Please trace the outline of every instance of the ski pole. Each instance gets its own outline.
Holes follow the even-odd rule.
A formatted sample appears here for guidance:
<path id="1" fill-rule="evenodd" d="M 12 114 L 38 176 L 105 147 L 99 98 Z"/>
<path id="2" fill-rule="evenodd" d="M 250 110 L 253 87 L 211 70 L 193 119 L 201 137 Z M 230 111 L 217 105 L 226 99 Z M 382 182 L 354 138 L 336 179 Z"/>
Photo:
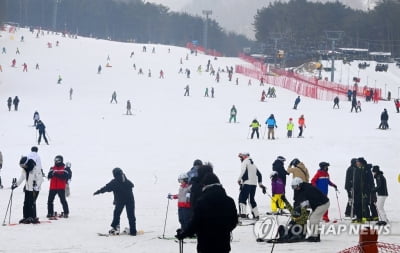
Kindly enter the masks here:
<path id="1" fill-rule="evenodd" d="M 342 221 L 342 216 L 339 202 L 338 195 L 338 191 L 337 190 L 335 191 L 337 202 L 339 213 L 340 220 Z"/>
<path id="2" fill-rule="evenodd" d="M 9 225 L 10 223 L 11 215 L 12 201 L 13 193 L 14 189 L 12 189 L 12 191 L 10 195 L 10 197 L 6 211 L 6 212 L 2 225 L 5 226 L 6 224 L 6 220 L 8 212 L 8 210 L 10 210 L 9 217 Z M 16 182 L 16 178 L 13 178 L 12 183 L 14 184 Z"/>
<path id="3" fill-rule="evenodd" d="M 182 253 L 183 253 L 183 241 L 181 238 L 179 241 L 179 252 Z"/>
<path id="4" fill-rule="evenodd" d="M 266 130 L 266 126 L 264 126 L 264 133 L 262 139 L 265 139 Z"/>
<path id="5" fill-rule="evenodd" d="M 166 212 L 165 218 L 163 231 L 162 238 L 165 238 L 165 233 L 167 218 L 168 214 L 169 202 L 170 199 L 168 197 Z"/>
<path id="6" fill-rule="evenodd" d="M 247 135 L 247 139 L 251 138 L 250 137 L 249 134 L 250 136 L 251 127 L 249 127 Z"/>

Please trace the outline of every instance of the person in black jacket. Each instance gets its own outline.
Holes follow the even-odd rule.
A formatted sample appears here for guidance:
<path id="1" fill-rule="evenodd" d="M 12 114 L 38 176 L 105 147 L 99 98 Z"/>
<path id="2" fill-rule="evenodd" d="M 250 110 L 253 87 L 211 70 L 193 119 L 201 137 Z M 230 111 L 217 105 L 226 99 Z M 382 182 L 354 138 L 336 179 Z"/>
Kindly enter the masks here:
<path id="1" fill-rule="evenodd" d="M 113 215 L 113 219 L 111 225 L 112 229 L 108 232 L 115 235 L 119 234 L 120 224 L 120 216 L 124 207 L 126 207 L 126 211 L 129 222 L 130 228 L 129 234 L 136 237 L 137 233 L 136 227 L 135 208 L 135 203 L 134 196 L 132 190 L 134 184 L 129 180 L 128 180 L 123 172 L 120 168 L 114 168 L 112 172 L 114 177 L 110 182 L 100 189 L 95 192 L 94 195 L 107 192 L 113 192 L 114 196 L 114 204 L 115 206 Z"/>
<path id="2" fill-rule="evenodd" d="M 213 172 L 213 168 L 211 164 L 207 164 L 203 165 L 200 165 L 197 170 L 197 176 L 192 177 L 189 183 L 191 186 L 190 196 L 190 200 L 191 208 L 194 209 L 197 204 L 197 200 L 198 200 L 202 193 L 203 184 L 202 182 L 206 174 L 211 173 Z"/>
<path id="3" fill-rule="evenodd" d="M 10 96 L 7 101 L 8 111 L 11 111 L 12 102 L 12 98 Z"/>
<path id="4" fill-rule="evenodd" d="M 196 207 L 194 209 L 193 217 L 186 230 L 182 230 L 178 229 L 176 237 L 180 240 L 190 236 L 197 235 L 197 253 L 228 253 L 231 249 L 230 244 L 231 232 L 237 225 L 238 221 L 237 210 L 233 199 L 227 195 L 224 189 L 220 183 L 218 177 L 212 173 L 207 173 L 201 183 L 204 185 L 202 194 L 198 200 Z"/>
<path id="5" fill-rule="evenodd" d="M 14 108 L 15 111 L 18 111 L 18 106 L 20 101 L 18 97 L 19 96 L 15 96 L 13 100 Z"/>
<path id="6" fill-rule="evenodd" d="M 46 126 L 45 127 L 44 123 L 40 120 L 39 119 L 36 125 L 36 129 L 39 131 L 38 144 L 39 146 L 41 141 L 42 135 L 47 145 L 49 144 L 47 139 L 45 130 Z"/>
<path id="7" fill-rule="evenodd" d="M 284 162 L 287 160 L 282 156 L 278 156 L 276 160 L 273 162 L 272 166 L 272 170 L 278 172 L 278 177 L 281 178 L 285 186 L 286 186 L 286 176 L 290 174 L 285 170 L 284 166 Z"/>
<path id="8" fill-rule="evenodd" d="M 388 129 L 389 127 L 388 122 L 389 116 L 387 112 L 387 109 L 384 109 L 384 110 L 381 114 L 380 118 L 381 122 L 378 128 L 384 130 Z"/>
<path id="9" fill-rule="evenodd" d="M 384 209 L 384 204 L 388 195 L 387 185 L 385 177 L 384 178 L 383 173 L 380 169 L 379 166 L 375 165 L 372 169 L 376 183 L 376 187 L 372 190 L 378 194 L 376 203 L 378 211 L 379 217 L 379 221 L 375 224 L 384 226 L 386 225 L 388 221 L 385 210 Z"/>
<path id="10" fill-rule="evenodd" d="M 350 217 L 355 214 L 354 207 L 354 198 L 353 200 L 354 192 L 354 180 L 356 169 L 356 163 L 357 159 L 353 158 L 352 160 L 351 158 L 351 165 L 347 168 L 346 172 L 345 183 L 345 189 L 347 192 L 348 197 L 348 201 L 345 212 L 345 216 L 348 217 L 352 218 L 354 217 Z"/>
<path id="11" fill-rule="evenodd" d="M 303 182 L 301 178 L 295 177 L 292 181 L 292 188 L 298 194 L 295 194 L 295 203 L 299 204 L 301 208 L 309 206 L 313 210 L 309 218 L 309 226 L 308 228 L 312 231 L 309 231 L 310 235 L 307 239 L 307 241 L 314 242 L 320 242 L 319 223 L 324 213 L 328 210 L 330 203 L 328 197 L 323 194 L 320 190 L 309 183 Z"/>

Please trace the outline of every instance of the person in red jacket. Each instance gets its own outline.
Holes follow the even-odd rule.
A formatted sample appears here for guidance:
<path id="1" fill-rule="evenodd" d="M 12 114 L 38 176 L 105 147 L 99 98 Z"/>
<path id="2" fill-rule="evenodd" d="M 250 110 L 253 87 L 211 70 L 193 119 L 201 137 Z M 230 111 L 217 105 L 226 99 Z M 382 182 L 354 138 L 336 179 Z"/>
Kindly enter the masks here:
<path id="1" fill-rule="evenodd" d="M 311 184 L 317 188 L 326 196 L 328 195 L 328 186 L 330 186 L 334 187 L 337 192 L 337 185 L 332 182 L 331 182 L 328 171 L 328 166 L 329 168 L 330 164 L 326 162 L 320 162 L 319 165 L 320 168 L 314 176 L 311 181 Z M 322 218 L 325 222 L 329 222 L 328 213 L 328 209 L 324 214 Z"/>
<path id="2" fill-rule="evenodd" d="M 67 181 L 72 173 L 71 172 L 70 168 L 65 166 L 63 162 L 63 158 L 61 155 L 57 155 L 54 160 L 54 166 L 50 168 L 48 175 L 48 179 L 50 179 L 50 187 L 48 199 L 48 211 L 47 218 L 55 218 L 54 207 L 53 203 L 56 195 L 58 195 L 60 199 L 63 209 L 63 214 L 59 217 L 68 218 L 69 213 L 69 209 L 68 204 L 66 199 L 65 188 L 66 190 Z"/>

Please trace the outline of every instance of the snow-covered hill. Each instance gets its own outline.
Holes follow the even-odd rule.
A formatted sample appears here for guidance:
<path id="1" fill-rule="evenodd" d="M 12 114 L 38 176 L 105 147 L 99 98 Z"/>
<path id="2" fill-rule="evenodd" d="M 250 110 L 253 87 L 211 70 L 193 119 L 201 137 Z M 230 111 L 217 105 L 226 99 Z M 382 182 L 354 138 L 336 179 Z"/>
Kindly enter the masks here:
<path id="1" fill-rule="evenodd" d="M 20 29 L 14 34 L 0 32 L 0 49 L 6 47 L 7 54 L 0 54 L 0 63 L 3 70 L 0 74 L 0 101 L 4 102 L 0 109 L 0 149 L 5 160 L 1 174 L 4 185 L 9 188 L 12 178 L 20 176 L 19 159 L 36 143 L 36 130 L 32 127 L 34 110 L 38 111 L 48 130 L 50 145 L 40 145 L 38 150 L 46 173 L 52 164 L 54 157 L 59 154 L 72 163 L 73 176 L 71 190 L 69 219 L 55 221 L 50 224 L 7 226 L 0 227 L 1 252 L 178 252 L 177 243 L 156 239 L 162 234 L 167 203 L 167 194 L 178 190 L 177 176 L 188 170 L 195 159 L 210 161 L 229 195 L 237 200 L 238 188 L 236 181 L 240 171 L 239 152 L 248 151 L 264 176 L 264 184 L 270 188 L 269 176 L 272 163 L 279 154 L 289 161 L 296 157 L 303 161 L 313 175 L 321 161 L 329 161 L 331 178 L 340 188 L 338 203 L 334 191 L 329 192 L 331 203 L 330 218 L 339 218 L 339 205 L 343 213 L 347 199 L 344 189 L 345 171 L 353 157 L 365 157 L 368 162 L 379 165 L 388 179 L 389 197 L 385 208 L 392 223 L 391 234 L 381 236 L 379 241 L 396 243 L 400 229 L 396 197 L 400 192 L 397 180 L 399 157 L 399 133 L 400 115 L 395 113 L 393 101 L 383 101 L 376 104 L 363 102 L 361 113 L 350 113 L 350 103 L 341 101 L 339 110 L 332 110 L 333 103 L 303 98 L 296 111 L 292 109 L 297 94 L 277 87 L 277 98 L 260 103 L 261 91 L 269 86 L 259 87 L 256 80 L 248 87 L 248 77 L 234 74 L 233 79 L 239 78 L 239 85 L 228 81 L 227 73 L 221 73 L 220 84 L 204 70 L 209 59 L 215 69 L 230 67 L 243 62 L 236 58 L 212 58 L 208 56 L 191 54 L 187 49 L 164 45 L 149 45 L 113 42 L 79 37 L 75 39 L 45 32 L 39 37 L 25 29 Z M 113 167 L 121 167 L 135 185 L 137 227 L 146 231 L 146 235 L 135 237 L 98 237 L 95 233 L 108 231 L 112 216 L 112 193 L 93 197 L 93 192 L 111 180 Z M 344 234 L 323 236 L 320 244 L 301 243 L 275 246 L 275 252 L 308 252 L 318 246 L 320 252 L 334 252 L 356 244 L 359 236 Z M 233 235 L 232 252 L 266 252 L 272 245 L 256 244 L 251 226 L 235 228 Z M 257 117 L 262 124 L 271 113 L 277 118 L 276 141 L 248 139 L 250 121 Z M 286 139 L 286 123 L 291 116 L 296 122 L 302 113 L 306 120 L 305 138 Z M 22 216 L 23 192 L 20 186 L 14 193 L 11 222 L 17 222 Z M 176 203 L 171 201 L 165 234 L 173 236 L 178 225 Z M 43 184 L 37 204 L 39 217 L 44 221 L 47 210 L 48 181 Z M 385 107 L 389 110 L 391 131 L 377 130 L 380 114 Z M 0 192 L 0 216 L 3 220 L 11 191 L 3 188 Z M 21 100 L 18 112 L 7 112 L 6 99 L 17 95 Z M 258 191 L 256 199 L 262 213 L 270 210 L 269 198 Z M 238 107 L 238 124 L 228 124 L 229 112 L 232 105 Z M 399 79 L 399 73 L 371 73 L 370 79 L 380 83 L 382 79 L 394 74 Z M 215 98 L 204 98 L 205 87 L 215 87 Z M 125 116 L 127 99 L 132 101 L 134 116 Z M 178 73 L 179 68 L 192 70 L 190 78 Z M 112 91 L 117 91 L 118 104 L 110 104 Z M 186 252 L 195 252 L 195 244 L 184 245 Z M 190 97 L 183 97 L 185 85 L 190 85 Z M 28 63 L 28 72 L 21 71 L 23 62 Z M 55 209 L 61 212 L 61 206 L 56 198 Z M 121 226 L 128 226 L 123 212 Z M 287 186 L 288 199 L 292 198 L 292 190 Z M 17 63 L 15 69 L 10 66 L 14 57 Z M 160 69 L 166 74 L 164 79 L 159 78 Z M 59 74 L 63 79 L 61 84 L 56 84 Z M 72 101 L 68 99 L 71 87 L 73 91 Z M 101 74 L 97 74 L 98 65 L 102 66 Z M 144 75 L 138 75 L 139 68 L 143 69 Z M 196 71 L 201 64 L 203 72 Z M 38 62 L 40 70 L 34 69 Z M 153 76 L 147 77 L 150 69 Z M 148 52 L 142 51 L 144 45 Z M 112 67 L 106 67 L 107 61 Z M 24 42 L 19 41 L 24 35 Z M 18 47 L 20 54 L 15 54 Z"/>

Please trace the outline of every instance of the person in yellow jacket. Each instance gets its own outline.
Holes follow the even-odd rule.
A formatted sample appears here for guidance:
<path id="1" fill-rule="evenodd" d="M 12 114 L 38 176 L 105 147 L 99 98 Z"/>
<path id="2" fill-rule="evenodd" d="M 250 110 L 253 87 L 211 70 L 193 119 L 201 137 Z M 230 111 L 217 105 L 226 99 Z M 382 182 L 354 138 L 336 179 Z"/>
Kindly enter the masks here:
<path id="1" fill-rule="evenodd" d="M 292 134 L 294 127 L 293 119 L 291 118 L 289 118 L 289 122 L 287 124 L 287 136 L 288 138 L 292 138 Z"/>
<path id="2" fill-rule="evenodd" d="M 259 122 L 258 123 L 257 119 L 254 119 L 250 125 L 248 126 L 252 128 L 251 139 L 253 139 L 254 135 L 255 132 L 257 136 L 257 139 L 259 139 L 259 129 L 261 126 Z"/>

